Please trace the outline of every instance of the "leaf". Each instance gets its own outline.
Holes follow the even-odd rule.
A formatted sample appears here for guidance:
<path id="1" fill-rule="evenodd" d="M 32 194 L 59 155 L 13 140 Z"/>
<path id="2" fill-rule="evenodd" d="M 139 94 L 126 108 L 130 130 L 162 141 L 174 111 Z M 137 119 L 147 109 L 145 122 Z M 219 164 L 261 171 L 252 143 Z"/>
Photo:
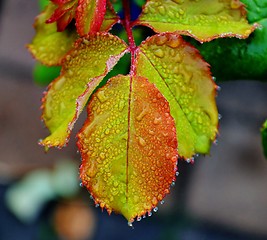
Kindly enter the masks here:
<path id="1" fill-rule="evenodd" d="M 61 75 L 49 85 L 48 91 L 43 99 L 43 113 L 42 117 L 46 125 L 52 134 L 40 142 L 41 145 L 48 147 L 62 147 L 67 143 L 69 136 L 74 124 L 87 101 L 90 96 L 106 74 L 110 71 L 120 58 L 127 52 L 127 48 L 126 44 L 116 37 L 107 33 L 104 33 L 82 38 L 76 41 L 74 49 L 64 58 Z M 103 42 L 107 43 L 109 44 L 103 44 Z"/>
<path id="2" fill-rule="evenodd" d="M 79 0 L 79 3 L 76 12 L 76 24 L 77 30 L 80 36 L 83 36 L 89 33 L 95 33 L 99 31 L 105 16 L 106 8 L 106 0 Z"/>
<path id="3" fill-rule="evenodd" d="M 267 1 L 259 0 L 241 0 L 245 5 L 248 12 L 247 17 L 249 22 L 252 23 L 257 22 L 265 18 L 267 18 Z"/>
<path id="4" fill-rule="evenodd" d="M 210 146 L 210 142 L 214 140 L 217 134 L 218 116 L 215 100 L 216 91 L 215 90 L 216 86 L 212 80 L 208 64 L 202 60 L 197 50 L 184 41 L 178 34 L 166 33 L 152 36 L 141 44 L 136 56 L 136 68 L 137 74 L 145 77 L 157 87 L 165 97 L 170 104 L 171 114 L 175 118 L 178 141 L 178 149 L 179 155 L 185 158 L 191 158 L 193 154 L 200 153 L 205 154 L 209 152 Z"/>
<path id="5" fill-rule="evenodd" d="M 246 19 L 246 12 L 242 3 L 237 0 L 226 0 L 222 1 L 218 0 L 202 0 L 198 1 L 186 0 L 148 0 L 139 19 L 136 23 L 152 27 L 155 32 L 175 32 L 193 37 L 201 42 L 208 41 L 221 37 L 232 37 L 245 38 L 249 36 L 251 32 L 255 29 L 256 25 L 252 26 L 249 25 Z"/>
<path id="6" fill-rule="evenodd" d="M 27 46 L 29 50 L 37 60 L 48 66 L 56 65 L 60 65 L 62 60 L 65 55 L 73 46 L 74 41 L 77 39 L 78 35 L 74 29 L 67 29 L 63 32 L 57 32 L 57 28 L 56 23 L 46 24 L 45 22 L 48 17 L 52 14 L 56 7 L 52 4 L 49 4 L 45 10 L 45 11 L 40 14 L 37 18 L 34 25 L 36 32 L 36 34 L 33 39 L 32 43 Z"/>
<path id="7" fill-rule="evenodd" d="M 262 140 L 262 144 L 264 152 L 264 155 L 266 159 L 267 157 L 267 120 L 266 120 L 263 125 L 261 129 Z"/>
<path id="8" fill-rule="evenodd" d="M 45 22 L 48 23 L 52 23 L 56 22 L 57 24 L 57 31 L 60 32 L 64 31 L 69 24 L 74 18 L 75 17 L 75 13 L 77 6 L 78 0 L 53 0 L 51 1 L 58 5 L 58 7 L 54 12 L 50 18 Z"/>
<path id="9" fill-rule="evenodd" d="M 267 71 L 267 19 L 264 19 L 258 22 L 262 27 L 255 30 L 248 39 L 243 40 L 235 39 L 217 39 L 209 43 L 204 43 L 203 45 L 198 43 L 193 43 L 200 51 L 205 60 L 210 63 L 212 72 L 218 81 L 221 80 L 245 80 L 243 79 L 253 80 L 251 79 L 258 80 L 267 81 L 266 75 Z"/>
<path id="10" fill-rule="evenodd" d="M 80 175 L 83 184 L 91 193 L 94 198 L 96 204 L 99 204 L 101 208 L 106 208 L 108 212 L 114 211 L 123 214 L 131 223 L 135 217 L 140 217 L 148 212 L 158 204 L 169 191 L 170 186 L 175 177 L 177 156 L 177 143 L 174 123 L 173 119 L 169 113 L 169 104 L 155 86 L 142 77 L 133 77 L 120 75 L 111 79 L 104 87 L 100 89 L 93 95 L 88 107 L 88 119 L 78 135 L 78 144 L 82 157 L 82 164 L 80 170 Z"/>
<path id="11" fill-rule="evenodd" d="M 267 81 L 266 75 L 267 71 L 267 1 L 244 1 L 248 10 L 248 17 L 249 21 L 253 21 L 257 20 L 261 27 L 256 29 L 247 39 L 241 41 L 241 40 L 232 38 L 222 39 L 217 39 L 209 43 L 200 44 L 197 42 L 191 41 L 200 51 L 205 60 L 211 64 L 211 69 L 213 74 L 217 80 L 237 80 L 242 79 Z M 220 60 L 224 58 L 224 62 Z"/>
<path id="12" fill-rule="evenodd" d="M 118 16 L 115 12 L 113 7 L 109 0 L 107 0 L 107 4 L 106 13 L 100 29 L 102 31 L 106 31 L 110 30 L 111 27 L 119 21 L 119 17 Z"/>

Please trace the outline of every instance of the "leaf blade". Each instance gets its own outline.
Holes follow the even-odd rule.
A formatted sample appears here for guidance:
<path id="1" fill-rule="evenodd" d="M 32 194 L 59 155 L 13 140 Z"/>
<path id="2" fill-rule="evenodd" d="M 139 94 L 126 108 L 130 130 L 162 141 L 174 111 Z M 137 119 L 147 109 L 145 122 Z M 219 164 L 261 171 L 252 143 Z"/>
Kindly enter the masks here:
<path id="1" fill-rule="evenodd" d="M 48 17 L 52 14 L 56 7 L 52 4 L 49 4 L 47 7 L 36 19 L 34 26 L 36 33 L 33 39 L 32 43 L 27 46 L 32 55 L 39 61 L 44 64 L 49 66 L 53 66 L 60 65 L 62 60 L 65 55 L 73 46 L 74 41 L 78 38 L 77 34 L 74 30 L 68 29 L 62 32 L 57 32 L 57 28 L 56 23 L 47 24 L 45 23 Z"/>
<path id="2" fill-rule="evenodd" d="M 51 134 L 43 140 L 41 140 L 40 145 L 48 147 L 62 147 L 68 142 L 69 136 L 74 124 L 92 92 L 96 88 L 103 78 L 113 67 L 117 62 L 127 51 L 127 45 L 115 36 L 105 33 L 104 33 L 82 38 L 77 41 L 73 50 L 68 53 L 64 60 L 61 75 L 50 84 L 47 92 L 43 99 L 43 113 L 42 117 Z M 107 41 L 111 45 L 103 45 L 101 41 Z"/>
<path id="3" fill-rule="evenodd" d="M 79 0 L 78 6 L 76 12 L 76 24 L 77 30 L 80 36 L 83 36 L 89 33 L 95 33 L 99 31 L 103 22 L 106 10 L 106 0 Z"/>
<path id="4" fill-rule="evenodd" d="M 148 39 L 140 45 L 136 59 L 136 70 L 138 75 L 144 76 L 151 82 L 155 84 L 170 104 L 171 114 L 175 118 L 178 141 L 179 142 L 178 149 L 179 155 L 187 159 L 192 157 L 195 153 L 201 153 L 205 154 L 209 152 L 210 146 L 210 142 L 214 140 L 217 134 L 218 116 L 217 108 L 215 103 L 216 87 L 211 78 L 209 67 L 202 59 L 195 48 L 192 47 L 187 43 L 177 34 L 166 33 L 155 35 Z"/>
<path id="5" fill-rule="evenodd" d="M 227 1 L 212 0 L 214 1 L 206 0 L 197 1 L 181 0 L 171 0 L 167 1 L 161 0 L 148 0 L 137 23 L 151 27 L 155 31 L 159 33 L 168 31 L 190 36 L 201 42 L 208 41 L 221 37 L 232 37 L 245 38 L 249 36 L 251 32 L 253 32 L 257 25 L 250 26 L 245 17 L 246 13 L 243 4 L 239 1 L 225 0 Z"/>
<path id="6" fill-rule="evenodd" d="M 80 176 L 83 183 L 92 194 L 96 203 L 109 212 L 113 211 L 122 213 L 130 222 L 136 217 L 141 216 L 150 211 L 169 191 L 170 184 L 175 178 L 177 155 L 177 144 L 174 126 L 174 122 L 168 111 L 168 103 L 155 87 L 144 78 L 140 77 L 133 77 L 121 75 L 113 78 L 93 96 L 91 101 L 88 106 L 88 119 L 78 135 L 78 146 L 82 155 L 82 164 L 80 170 Z M 155 124 L 151 123 L 158 115 L 162 118 Z M 150 133 L 152 126 L 155 132 Z"/>

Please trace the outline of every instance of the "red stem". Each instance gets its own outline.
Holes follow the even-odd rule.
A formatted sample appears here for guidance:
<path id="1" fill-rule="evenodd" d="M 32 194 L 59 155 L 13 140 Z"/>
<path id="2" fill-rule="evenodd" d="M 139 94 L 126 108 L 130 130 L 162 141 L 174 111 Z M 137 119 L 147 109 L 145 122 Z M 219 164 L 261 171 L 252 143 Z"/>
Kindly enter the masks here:
<path id="1" fill-rule="evenodd" d="M 130 74 L 133 75 L 134 75 L 135 71 L 135 63 L 134 65 L 136 47 L 134 40 L 132 29 L 131 19 L 130 8 L 130 0 L 123 0 L 124 18 L 123 24 L 125 28 L 128 38 L 129 45 L 129 49 L 131 54 L 131 67 Z"/>

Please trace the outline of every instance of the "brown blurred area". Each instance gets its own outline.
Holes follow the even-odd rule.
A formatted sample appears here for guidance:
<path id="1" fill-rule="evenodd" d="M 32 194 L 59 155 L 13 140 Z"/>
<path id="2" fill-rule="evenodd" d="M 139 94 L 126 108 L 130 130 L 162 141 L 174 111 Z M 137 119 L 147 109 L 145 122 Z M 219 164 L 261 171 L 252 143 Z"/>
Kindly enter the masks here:
<path id="1" fill-rule="evenodd" d="M 150 219 L 137 224 L 139 229 L 145 228 L 149 234 L 153 230 L 156 234 L 162 222 L 166 223 L 167 232 L 171 228 L 172 237 L 166 239 L 221 239 L 236 239 L 234 238 L 210 238 L 186 237 L 176 238 L 179 227 L 176 226 L 182 217 L 180 211 L 194 221 L 212 225 L 219 226 L 245 234 L 260 235 L 261 238 L 249 238 L 253 239 L 267 239 L 267 162 L 263 156 L 259 129 L 267 115 L 267 85 L 256 81 L 239 81 L 219 84 L 222 88 L 217 99 L 219 110 L 223 117 L 220 123 L 220 133 L 217 146 L 213 146 L 210 156 L 196 158 L 194 165 L 183 163 L 179 165 L 180 173 L 175 187 L 167 198 L 164 205 L 159 207 L 158 217 L 154 216 Z M 34 85 L 32 78 L 32 72 L 34 61 L 24 46 L 30 42 L 34 34 L 32 26 L 35 17 L 39 12 L 37 1 L 19 0 L 7 0 L 2 3 L 2 9 L 0 17 L 0 183 L 8 183 L 23 176 L 34 169 L 45 168 L 53 168 L 55 161 L 62 159 L 72 159 L 77 165 L 77 175 L 78 177 L 79 157 L 76 153 L 75 134 L 72 134 L 72 139 L 68 147 L 61 150 L 51 150 L 45 155 L 44 149 L 37 144 L 39 138 L 45 137 L 48 133 L 40 120 L 41 112 L 40 108 L 42 95 L 44 88 Z M 56 206 L 52 217 L 55 224 L 56 231 L 63 236 L 69 235 L 69 239 L 74 239 L 73 230 L 77 225 L 78 233 L 82 234 L 85 229 L 97 225 L 99 236 L 110 236 L 110 238 L 100 237 L 94 239 L 114 239 L 118 236 L 122 239 L 137 239 L 135 237 L 127 238 L 126 221 L 118 220 L 101 213 L 100 209 L 96 209 L 98 218 L 89 210 L 87 203 L 75 198 L 69 202 L 61 202 Z M 126 235 L 107 235 L 113 231 L 126 231 Z M 100 214 L 104 219 L 101 224 L 93 222 L 98 220 Z M 79 221 L 85 221 L 85 226 L 80 226 Z M 144 238 L 139 239 L 163 239 L 165 238 Z M 78 125 L 75 131 L 82 125 L 82 120 Z M 0 223 L 5 220 L 0 215 Z M 83 227 L 81 231 L 79 227 Z"/>
<path id="2" fill-rule="evenodd" d="M 34 34 L 33 23 L 35 17 L 39 11 L 37 1 L 10 0 L 2 2 L 1 22 L 0 23 L 0 88 L 0 179 L 13 179 L 32 169 L 47 166 L 52 166 L 55 160 L 59 158 L 61 159 L 73 157 L 80 159 L 75 153 L 75 146 L 72 141 L 64 151 L 55 150 L 51 150 L 48 154 L 44 154 L 44 149 L 37 144 L 39 139 L 45 137 L 48 133 L 44 126 L 40 120 L 41 112 L 40 107 L 41 103 L 42 93 L 45 89 L 34 84 L 32 80 L 32 70 L 34 65 L 34 61 L 28 52 L 26 46 L 31 40 Z"/>

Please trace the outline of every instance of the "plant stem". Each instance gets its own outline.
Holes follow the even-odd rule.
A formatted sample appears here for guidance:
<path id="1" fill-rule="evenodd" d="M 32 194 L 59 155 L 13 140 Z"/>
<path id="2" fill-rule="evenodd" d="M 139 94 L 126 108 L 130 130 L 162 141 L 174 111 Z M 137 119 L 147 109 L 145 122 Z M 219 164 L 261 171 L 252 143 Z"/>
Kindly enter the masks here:
<path id="1" fill-rule="evenodd" d="M 131 19 L 130 8 L 130 0 L 123 0 L 124 18 L 123 24 L 127 34 L 128 38 L 129 45 L 129 49 L 131 54 L 131 65 L 130 74 L 133 75 L 135 74 L 135 63 L 134 65 L 136 47 L 134 40 L 132 29 Z"/>

